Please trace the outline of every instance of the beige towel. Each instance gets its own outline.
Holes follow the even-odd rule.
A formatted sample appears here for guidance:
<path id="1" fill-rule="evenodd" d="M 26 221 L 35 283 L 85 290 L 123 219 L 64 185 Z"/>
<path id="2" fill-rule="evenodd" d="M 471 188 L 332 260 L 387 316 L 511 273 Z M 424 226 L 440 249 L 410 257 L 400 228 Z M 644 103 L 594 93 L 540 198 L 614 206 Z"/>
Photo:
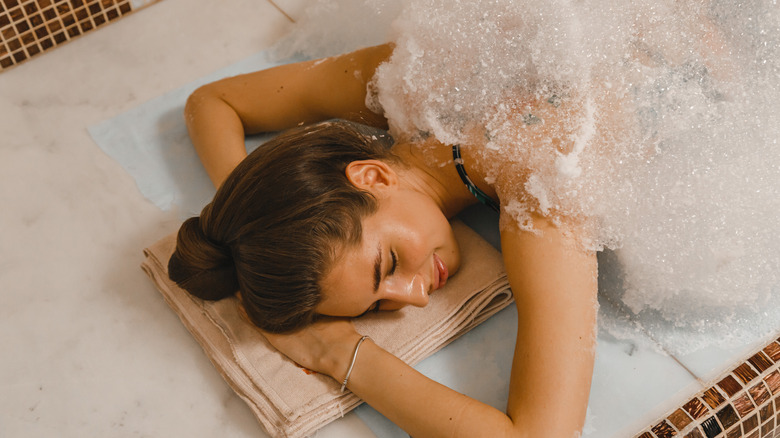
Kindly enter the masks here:
<path id="1" fill-rule="evenodd" d="M 240 316 L 236 297 L 213 302 L 193 298 L 167 277 L 167 262 L 175 247 L 175 233 L 159 241 L 145 251 L 147 258 L 141 266 L 155 283 L 168 303 L 200 344 L 215 366 L 238 395 L 247 402 L 259 421 L 271 436 L 293 438 L 304 437 L 359 405 L 361 401 L 351 392 L 339 393 L 340 384 L 322 374 L 308 374 L 273 348 L 248 321 Z M 393 312 L 380 312 L 354 320 L 358 332 L 369 335 L 375 343 L 410 364 L 415 364 L 446 345 L 510 303 L 512 298 L 499 253 L 463 223 L 453 222 L 453 228 L 461 250 L 462 263 L 459 272 L 448 281 L 445 287 L 432 294 L 426 308 L 409 307 Z"/>

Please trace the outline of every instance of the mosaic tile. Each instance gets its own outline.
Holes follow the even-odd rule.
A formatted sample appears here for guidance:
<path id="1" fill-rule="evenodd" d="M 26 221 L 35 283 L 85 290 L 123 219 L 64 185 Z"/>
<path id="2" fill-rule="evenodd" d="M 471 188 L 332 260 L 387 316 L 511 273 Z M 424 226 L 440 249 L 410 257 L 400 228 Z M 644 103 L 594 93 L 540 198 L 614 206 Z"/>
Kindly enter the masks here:
<path id="1" fill-rule="evenodd" d="M 726 400 L 715 387 L 712 387 L 703 393 L 702 398 L 712 409 L 716 408 L 726 401 Z"/>
<path id="2" fill-rule="evenodd" d="M 759 352 L 747 360 L 755 367 L 756 371 L 757 370 L 761 373 L 768 369 L 772 365 L 772 361 L 765 355 L 761 352 Z"/>
<path id="3" fill-rule="evenodd" d="M 30 2 L 24 5 L 23 6 L 23 10 L 24 9 L 28 16 L 33 14 L 38 11 L 38 7 L 35 2 Z"/>
<path id="4" fill-rule="evenodd" d="M 762 425 L 761 430 L 761 438 L 765 437 L 774 430 L 774 422 L 772 421 Z"/>
<path id="5" fill-rule="evenodd" d="M 728 429 L 739 421 L 739 417 L 737 415 L 734 409 L 731 405 L 726 405 L 724 408 L 717 412 L 717 416 L 723 426 L 724 429 Z"/>
<path id="6" fill-rule="evenodd" d="M 766 387 L 763 382 L 759 382 L 758 384 L 752 387 L 748 391 L 756 405 L 759 406 L 766 402 L 770 397 L 769 393 Z"/>
<path id="7" fill-rule="evenodd" d="M 683 406 L 683 409 L 693 418 L 697 420 L 706 414 L 708 410 L 706 406 L 697 398 L 694 398 Z"/>
<path id="8" fill-rule="evenodd" d="M 67 41 L 67 37 L 66 37 L 64 32 L 61 32 L 54 34 L 53 38 L 55 43 L 57 44 L 61 44 Z"/>
<path id="9" fill-rule="evenodd" d="M 774 342 L 769 345 L 762 350 L 773 362 L 778 362 L 780 359 L 780 345 L 776 342 Z"/>
<path id="10" fill-rule="evenodd" d="M 672 426 L 668 423 L 666 421 L 662 421 L 655 426 L 651 429 L 654 434 L 659 438 L 670 438 L 675 436 L 676 432 Z"/>
<path id="11" fill-rule="evenodd" d="M 739 425 L 736 426 L 736 427 L 728 431 L 726 435 L 726 438 L 738 438 L 742 437 L 742 433 L 741 429 Z"/>
<path id="12" fill-rule="evenodd" d="M 707 438 L 714 438 L 722 432 L 722 429 L 718 423 L 715 416 L 713 416 L 702 422 L 701 426 Z"/>
<path id="13" fill-rule="evenodd" d="M 663 417 L 660 423 L 648 430 L 661 432 L 663 435 L 648 435 L 656 437 L 667 437 L 672 425 L 679 431 L 685 430 L 685 438 L 780 438 L 780 359 L 780 339 L 760 349 L 744 362 L 739 364 L 729 373 L 725 373 L 716 384 L 695 396 L 682 406 Z M 636 438 L 645 438 L 646 434 Z M 758 377 L 764 373 L 763 379 Z"/>
<path id="14" fill-rule="evenodd" d="M 743 422 L 742 427 L 743 425 L 743 430 L 746 434 L 747 433 L 758 427 L 759 425 L 758 415 L 756 414 L 749 418 L 744 421 Z"/>
<path id="15" fill-rule="evenodd" d="M 693 421 L 690 416 L 688 416 L 682 409 L 678 409 L 669 415 L 667 419 L 671 422 L 674 427 L 679 430 L 683 430 L 687 426 Z"/>
<path id="16" fill-rule="evenodd" d="M 102 25 L 158 0 L 23 0 L 3 0 L 0 4 L 0 54 L 0 71 L 10 68 L 30 58 L 89 32 Z"/>
<path id="17" fill-rule="evenodd" d="M 773 417 L 774 413 L 773 405 L 774 404 L 770 403 L 760 408 L 759 414 L 759 418 L 760 418 L 762 422 L 767 420 Z"/>
<path id="18" fill-rule="evenodd" d="M 22 22 L 18 22 L 14 25 L 18 33 L 23 33 L 30 29 L 30 25 L 29 22 L 23 21 Z"/>
<path id="19" fill-rule="evenodd" d="M 655 438 L 650 432 L 646 432 L 637 437 L 638 438 Z"/>
<path id="20" fill-rule="evenodd" d="M 739 416 L 743 418 L 754 410 L 755 406 L 745 392 L 739 396 L 732 402 L 734 407 L 739 415 Z"/>
<path id="21" fill-rule="evenodd" d="M 704 434 L 701 431 L 698 427 L 697 427 L 685 436 L 685 438 L 705 438 Z"/>
<path id="22" fill-rule="evenodd" d="M 20 38 L 22 42 L 26 47 L 35 43 L 35 38 L 32 32 L 27 32 L 29 33 L 22 34 Z"/>
<path id="23" fill-rule="evenodd" d="M 53 22 L 47 24 L 47 26 L 48 30 L 52 33 L 56 32 L 61 29 L 62 29 L 62 23 L 58 21 L 51 21 Z"/>
<path id="24" fill-rule="evenodd" d="M 780 392 L 780 372 L 776 371 L 773 371 L 764 378 L 764 382 L 766 383 L 770 390 L 773 395 L 777 395 L 778 392 Z"/>
<path id="25" fill-rule="evenodd" d="M 729 375 L 727 377 L 718 382 L 717 386 L 721 388 L 727 395 L 728 397 L 732 397 L 736 394 L 742 389 L 742 386 L 733 376 Z"/>
<path id="26" fill-rule="evenodd" d="M 22 9 L 20 8 L 16 8 L 18 9 L 13 9 L 8 12 L 12 22 L 16 23 L 22 19 L 24 15 Z"/>
<path id="27" fill-rule="evenodd" d="M 734 374 L 745 384 L 747 384 L 759 375 L 751 368 L 749 364 L 744 363 L 733 370 Z"/>

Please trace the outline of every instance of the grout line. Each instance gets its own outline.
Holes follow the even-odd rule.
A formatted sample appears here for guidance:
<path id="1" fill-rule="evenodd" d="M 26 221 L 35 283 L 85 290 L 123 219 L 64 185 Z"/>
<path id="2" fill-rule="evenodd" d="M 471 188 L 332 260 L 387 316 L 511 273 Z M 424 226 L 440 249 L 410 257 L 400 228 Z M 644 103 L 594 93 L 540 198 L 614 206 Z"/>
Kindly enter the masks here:
<path id="1" fill-rule="evenodd" d="M 697 375 L 682 362 L 674 355 L 660 342 L 656 339 L 648 332 L 645 329 L 641 324 L 637 324 L 642 332 L 656 344 L 666 355 L 672 359 L 694 378 L 698 382 L 700 383 L 702 387 L 706 389 L 706 385 L 705 381 Z"/>
<path id="2" fill-rule="evenodd" d="M 704 388 L 706 388 L 705 382 L 684 364 L 675 356 L 668 351 L 664 345 L 655 338 L 640 324 L 631 318 L 629 318 L 633 325 L 637 328 L 651 340 L 657 348 L 660 348 L 667 356 L 671 358 L 696 380 Z M 607 301 L 614 306 L 626 311 L 629 316 L 633 314 L 623 305 L 608 297 Z"/>
<path id="3" fill-rule="evenodd" d="M 273 1 L 275 0 L 266 0 L 287 18 L 290 22 L 295 23 L 296 21 L 279 6 Z"/>

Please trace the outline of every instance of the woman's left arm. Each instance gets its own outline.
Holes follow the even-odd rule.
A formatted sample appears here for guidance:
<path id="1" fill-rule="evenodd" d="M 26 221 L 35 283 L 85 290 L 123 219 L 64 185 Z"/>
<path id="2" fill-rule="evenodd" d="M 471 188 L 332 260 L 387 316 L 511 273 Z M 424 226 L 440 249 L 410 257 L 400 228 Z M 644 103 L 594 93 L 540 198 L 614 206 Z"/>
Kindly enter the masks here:
<path id="1" fill-rule="evenodd" d="M 513 363 L 507 412 L 516 424 L 523 424 L 525 437 L 572 437 L 581 430 L 584 424 L 592 377 L 597 333 L 597 262 L 595 252 L 582 250 L 575 235 L 568 235 L 545 218 L 536 216 L 533 223 L 539 234 L 520 230 L 515 224 L 503 226 L 501 233 L 502 251 L 518 314 L 518 332 Z"/>
<path id="2" fill-rule="evenodd" d="M 583 427 L 588 400 L 594 356 L 596 311 L 596 254 L 581 251 L 573 240 L 542 218 L 536 218 L 535 224 L 542 234 L 534 234 L 510 225 L 502 229 L 502 247 L 507 271 L 518 309 L 518 334 L 511 374 L 508 405 L 506 413 L 459 393 L 428 378 L 370 341 L 362 343 L 348 388 L 414 437 L 518 437 L 573 438 Z M 301 365 L 328 374 L 339 382 L 344 378 L 356 344 L 360 337 L 347 320 L 326 320 L 292 335 L 266 335 L 272 344 Z"/>

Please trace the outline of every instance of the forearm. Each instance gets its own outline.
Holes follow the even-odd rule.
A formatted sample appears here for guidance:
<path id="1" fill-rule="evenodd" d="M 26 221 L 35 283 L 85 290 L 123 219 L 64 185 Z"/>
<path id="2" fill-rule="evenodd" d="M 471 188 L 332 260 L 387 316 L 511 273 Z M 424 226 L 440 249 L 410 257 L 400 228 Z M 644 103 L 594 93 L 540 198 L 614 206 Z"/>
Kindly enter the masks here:
<path id="1" fill-rule="evenodd" d="M 502 231 L 502 248 L 508 275 L 515 297 L 518 314 L 518 334 L 513 364 L 507 412 L 526 426 L 526 431 L 530 436 L 569 437 L 580 431 L 585 420 L 595 354 L 597 305 L 597 270 L 595 254 L 580 248 L 575 240 L 565 236 L 561 230 L 539 218 L 533 221 L 543 231 L 541 235 L 521 231 L 508 224 Z"/>
<path id="2" fill-rule="evenodd" d="M 537 316 L 519 310 L 518 316 L 519 324 L 510 387 L 523 389 L 510 395 L 507 411 L 526 426 L 525 432 L 532 436 L 559 437 L 572 437 L 581 430 L 584 424 L 590 391 L 595 353 L 595 336 L 591 335 L 595 326 L 596 313 L 595 306 L 588 304 L 576 310 L 568 311 L 561 309 L 552 314 L 555 322 L 543 324 L 533 321 Z M 570 329 L 573 325 L 579 326 L 582 330 Z M 524 306 L 521 300 L 517 308 Z"/>
<path id="3" fill-rule="evenodd" d="M 391 354 L 382 349 L 372 342 L 367 341 L 361 346 L 354 369 L 349 379 L 348 388 L 361 398 L 415 438 L 436 437 L 503 437 L 512 436 L 513 424 L 510 418 L 500 411 L 457 392 L 426 377 Z M 348 364 L 341 363 L 341 375 L 337 371 L 333 378 L 342 379 Z"/>
<path id="4" fill-rule="evenodd" d="M 240 118 L 233 108 L 206 88 L 201 88 L 191 95 L 185 107 L 185 118 L 190 138 L 201 161 L 215 187 L 219 187 L 236 166 L 247 156 L 244 142 L 245 132 Z"/>
<path id="5" fill-rule="evenodd" d="M 483 437 L 498 438 L 510 436 L 513 425 L 504 413 L 454 391 L 427 378 L 388 352 L 379 347 L 370 340 L 366 340 L 359 348 L 354 367 L 348 381 L 349 389 L 416 438 L 435 437 Z M 300 365 L 333 377 L 340 385 L 344 379 L 360 336 L 347 319 L 323 319 L 300 331 L 290 334 L 263 333 L 274 346 Z"/>

